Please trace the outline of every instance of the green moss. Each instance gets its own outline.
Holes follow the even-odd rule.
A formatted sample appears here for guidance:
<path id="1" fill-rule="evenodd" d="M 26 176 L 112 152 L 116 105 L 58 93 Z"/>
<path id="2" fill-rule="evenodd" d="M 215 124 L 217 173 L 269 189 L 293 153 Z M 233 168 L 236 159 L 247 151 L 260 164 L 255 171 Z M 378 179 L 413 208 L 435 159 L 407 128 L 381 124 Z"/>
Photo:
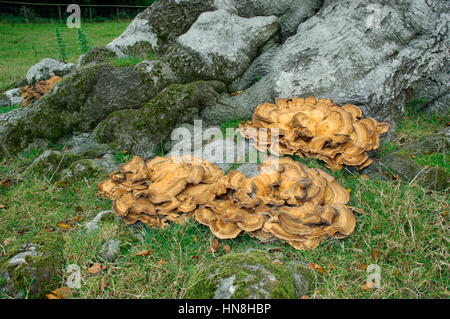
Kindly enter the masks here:
<path id="1" fill-rule="evenodd" d="M 247 298 L 251 297 L 264 298 L 296 298 L 296 291 L 292 275 L 288 269 L 282 265 L 271 262 L 266 252 L 253 250 L 248 253 L 233 253 L 225 255 L 219 258 L 214 262 L 208 265 L 201 265 L 197 267 L 187 284 L 186 298 L 213 298 L 219 286 L 226 280 L 230 280 L 235 289 L 229 298 Z"/>
<path id="2" fill-rule="evenodd" d="M 20 250 L 13 250 L 7 257 L 3 259 L 2 268 L 8 272 L 11 279 L 11 283 L 12 289 L 16 292 L 24 292 L 24 297 L 35 298 L 43 298 L 47 292 L 56 288 L 60 285 L 61 272 L 64 264 L 63 251 L 64 243 L 60 234 L 52 232 L 46 232 L 38 235 L 31 240 L 32 244 L 36 246 L 39 256 L 27 256 L 25 259 L 26 263 L 18 266 L 8 266 L 9 259 L 18 254 Z"/>

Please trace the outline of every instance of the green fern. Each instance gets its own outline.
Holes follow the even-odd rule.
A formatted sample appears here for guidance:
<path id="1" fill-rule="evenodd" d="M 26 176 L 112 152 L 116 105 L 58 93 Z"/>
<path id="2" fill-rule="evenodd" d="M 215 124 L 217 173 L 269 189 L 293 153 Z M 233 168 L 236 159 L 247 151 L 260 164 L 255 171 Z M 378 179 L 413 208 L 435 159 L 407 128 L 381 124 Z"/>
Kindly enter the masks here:
<path id="1" fill-rule="evenodd" d="M 85 54 L 89 49 L 88 42 L 86 36 L 81 29 L 77 29 L 77 38 L 79 45 L 79 47 L 81 54 Z"/>
<path id="2" fill-rule="evenodd" d="M 64 41 L 58 28 L 56 28 L 55 31 L 56 42 L 58 53 L 57 59 L 63 62 L 65 62 L 67 61 L 67 57 L 65 47 L 66 49 Z"/>

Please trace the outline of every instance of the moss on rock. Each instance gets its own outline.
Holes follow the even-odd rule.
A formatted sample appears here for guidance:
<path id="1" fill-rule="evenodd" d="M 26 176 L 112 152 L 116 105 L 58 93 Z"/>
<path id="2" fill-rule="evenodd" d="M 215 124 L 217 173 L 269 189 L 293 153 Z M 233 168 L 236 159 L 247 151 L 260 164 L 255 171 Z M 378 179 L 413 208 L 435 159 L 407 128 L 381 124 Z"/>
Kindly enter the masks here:
<path id="1" fill-rule="evenodd" d="M 199 265 L 194 272 L 186 285 L 186 291 L 185 298 L 197 298 L 201 299 L 212 298 L 233 298 L 231 299 L 242 298 L 246 299 L 253 298 L 297 298 L 305 293 L 305 289 L 299 281 L 302 280 L 307 291 L 311 283 L 311 278 L 306 272 L 301 272 L 295 267 L 294 273 L 296 277 L 294 280 L 293 268 L 272 262 L 267 252 L 255 250 L 246 253 L 233 253 L 222 256 L 218 258 L 209 265 Z"/>
<path id="2" fill-rule="evenodd" d="M 84 55 L 80 56 L 78 63 L 80 67 L 88 64 L 91 63 L 97 63 L 106 61 L 111 58 L 115 58 L 116 54 L 110 49 L 106 47 L 102 46 L 98 46 L 88 50 Z"/>
<path id="3" fill-rule="evenodd" d="M 171 130 L 176 124 L 190 121 L 206 106 L 216 101 L 220 93 L 225 91 L 225 84 L 215 81 L 198 81 L 183 85 L 179 84 L 174 84 L 165 89 L 146 104 L 140 110 L 127 110 L 114 112 L 98 125 L 94 132 L 94 138 L 101 143 L 109 143 L 112 148 L 129 150 L 133 153 L 146 157 L 152 156 L 168 136 Z"/>
<path id="4" fill-rule="evenodd" d="M 63 249 L 64 245 L 61 234 L 54 233 L 41 233 L 31 240 L 31 245 L 38 253 L 34 255 L 26 255 L 25 262 L 18 265 L 12 265 L 9 263 L 10 259 L 24 250 L 15 248 L 5 257 L 2 260 L 0 268 L 4 275 L 8 279 L 4 281 L 4 290 L 8 295 L 16 297 L 42 298 L 50 291 L 60 286 L 60 280 L 64 266 Z"/>

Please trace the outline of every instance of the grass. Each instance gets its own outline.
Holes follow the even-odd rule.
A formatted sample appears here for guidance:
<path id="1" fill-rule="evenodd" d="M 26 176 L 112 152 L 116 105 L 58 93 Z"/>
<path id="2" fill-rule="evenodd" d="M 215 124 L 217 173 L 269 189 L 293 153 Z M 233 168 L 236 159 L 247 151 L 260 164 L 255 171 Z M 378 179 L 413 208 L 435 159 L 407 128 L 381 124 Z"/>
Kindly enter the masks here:
<path id="1" fill-rule="evenodd" d="M 3 244 L 7 238 L 9 245 L 2 244 L 2 248 L 6 253 L 12 247 L 26 243 L 45 229 L 63 234 L 65 265 L 76 264 L 81 268 L 81 289 L 73 289 L 75 298 L 183 298 L 185 285 L 195 266 L 212 260 L 224 254 L 223 245 L 228 244 L 233 252 L 242 252 L 249 248 L 266 249 L 279 246 L 287 258 L 320 265 L 324 271 L 315 271 L 317 279 L 315 287 L 308 295 L 312 298 L 449 298 L 448 253 L 448 224 L 449 198 L 448 193 L 431 191 L 400 181 L 385 181 L 366 178 L 346 170 L 332 172 L 315 159 L 297 159 L 312 167 L 318 167 L 332 174 L 347 189 L 352 190 L 349 206 L 357 208 L 354 212 L 357 222 L 355 232 L 343 240 L 328 239 L 312 251 L 297 251 L 287 244 L 280 242 L 265 245 L 247 235 L 242 235 L 233 240 L 221 240 L 219 249 L 214 256 L 208 250 L 210 241 L 213 237 L 208 228 L 189 220 L 184 224 L 174 224 L 164 229 L 151 229 L 145 226 L 128 226 L 119 220 L 109 218 L 102 222 L 98 230 L 88 236 L 83 229 L 84 225 L 100 211 L 111 208 L 111 201 L 97 196 L 97 185 L 105 176 L 88 178 L 71 184 L 58 186 L 41 176 L 32 176 L 24 180 L 17 179 L 17 173 L 24 169 L 40 152 L 24 153 L 11 160 L 0 163 L 2 179 L 9 175 L 15 183 L 7 189 L 0 187 L 0 203 L 7 208 L 0 210 L 0 239 Z M 99 252 L 102 244 L 113 238 L 121 238 L 123 243 L 117 259 L 111 262 L 100 259 Z M 365 290 L 361 287 L 367 279 L 367 266 L 375 264 L 381 267 L 381 288 Z M 104 264 L 108 268 L 96 275 L 90 275 L 87 270 L 95 261 Z M 70 230 L 63 230 L 56 225 L 60 220 L 71 224 Z M 142 250 L 154 250 L 149 256 L 134 256 Z M 118 162 L 125 161 L 128 155 L 118 153 Z M 413 126 L 405 121 L 405 127 Z"/>
<path id="2" fill-rule="evenodd" d="M 9 112 L 10 111 L 16 108 L 21 107 L 21 105 L 15 105 L 11 106 L 0 106 L 0 114 Z"/>
<path id="3" fill-rule="evenodd" d="M 14 81 L 24 77 L 28 69 L 33 65 L 46 57 L 57 58 L 58 54 L 55 35 L 55 28 L 59 28 L 64 41 L 68 62 L 75 63 L 81 53 L 79 47 L 79 43 L 77 37 L 77 29 L 69 29 L 66 25 L 52 24 L 8 24 L 0 23 L 0 90 Z M 87 23 L 82 23 L 82 29 L 87 38 L 89 47 L 105 45 L 122 33 L 129 24 L 129 19 L 117 22 Z"/>

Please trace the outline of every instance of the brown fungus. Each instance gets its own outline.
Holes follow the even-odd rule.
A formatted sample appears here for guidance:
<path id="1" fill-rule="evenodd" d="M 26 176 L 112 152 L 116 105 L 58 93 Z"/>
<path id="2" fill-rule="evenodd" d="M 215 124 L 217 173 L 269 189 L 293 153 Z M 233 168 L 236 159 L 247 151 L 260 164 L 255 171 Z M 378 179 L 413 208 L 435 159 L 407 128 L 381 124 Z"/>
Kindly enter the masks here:
<path id="1" fill-rule="evenodd" d="M 334 170 L 341 169 L 344 164 L 354 166 L 361 169 L 371 164 L 372 160 L 368 156 L 368 151 L 374 150 L 379 147 L 379 135 L 388 131 L 389 127 L 386 122 L 378 122 L 372 118 L 360 119 L 362 113 L 359 107 L 349 104 L 338 107 L 329 99 L 323 99 L 319 100 L 313 97 L 304 98 L 278 99 L 274 104 L 266 103 L 258 105 L 255 110 L 251 121 L 240 125 L 240 132 L 244 137 L 252 140 L 256 148 L 262 151 L 268 149 L 275 154 L 297 155 L 301 157 L 322 159 L 326 166 Z M 278 129 L 279 148 L 270 144 L 270 133 L 262 133 L 259 129 Z"/>

